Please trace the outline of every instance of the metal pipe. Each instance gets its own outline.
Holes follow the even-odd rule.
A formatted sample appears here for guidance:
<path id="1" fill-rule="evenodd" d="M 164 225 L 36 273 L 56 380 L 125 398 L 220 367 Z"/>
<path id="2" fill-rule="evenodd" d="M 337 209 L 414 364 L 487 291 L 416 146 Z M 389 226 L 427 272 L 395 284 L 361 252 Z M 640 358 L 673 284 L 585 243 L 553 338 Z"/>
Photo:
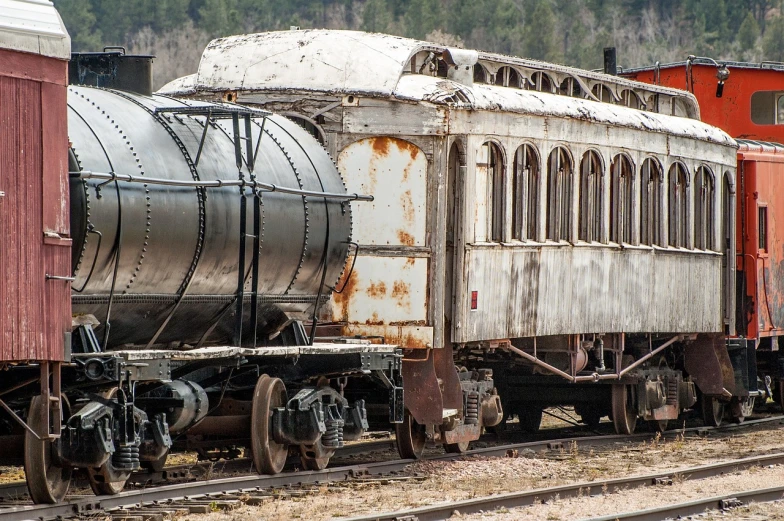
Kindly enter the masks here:
<path id="1" fill-rule="evenodd" d="M 266 192 L 276 192 L 302 196 L 323 197 L 327 199 L 357 201 L 373 201 L 374 197 L 370 195 L 354 194 L 345 194 L 296 189 L 263 182 L 237 179 L 204 181 L 187 181 L 157 178 L 124 174 L 96 172 L 84 170 L 79 172 L 69 172 L 69 176 L 80 179 L 96 179 L 110 181 L 120 181 L 132 183 L 160 185 L 182 187 L 209 188 L 217 188 L 229 186 L 247 187 Z"/>
<path id="2" fill-rule="evenodd" d="M 563 371 L 551 365 L 544 362 L 520 349 L 510 345 L 508 345 L 504 348 L 515 353 L 529 361 L 546 369 L 551 372 L 568 380 L 574 382 L 576 377 L 574 377 Z"/>
<path id="3" fill-rule="evenodd" d="M 682 335 L 677 335 L 666 342 L 646 355 L 627 367 L 621 370 L 618 374 L 619 379 L 625 374 L 637 367 L 660 352 L 664 349 L 668 347 L 675 342 L 682 339 Z"/>

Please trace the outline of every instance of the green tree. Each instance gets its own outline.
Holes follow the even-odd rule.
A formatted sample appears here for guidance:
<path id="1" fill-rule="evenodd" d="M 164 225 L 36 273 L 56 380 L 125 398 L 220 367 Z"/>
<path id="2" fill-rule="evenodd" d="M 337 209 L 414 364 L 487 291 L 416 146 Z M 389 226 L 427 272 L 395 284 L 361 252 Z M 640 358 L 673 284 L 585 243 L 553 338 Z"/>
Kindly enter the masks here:
<path id="1" fill-rule="evenodd" d="M 392 14 L 387 2 L 384 0 L 368 0 L 364 8 L 362 15 L 362 22 L 361 29 L 365 31 L 374 32 L 382 32 L 387 31 L 392 20 Z"/>
<path id="2" fill-rule="evenodd" d="M 766 60 L 784 62 L 784 17 L 778 17 L 768 22 L 764 35 L 762 44 L 764 56 Z"/>
<path id="3" fill-rule="evenodd" d="M 758 37 L 759 39 L 760 31 L 756 20 L 751 12 L 748 12 L 738 31 L 737 40 L 742 51 L 747 51 L 755 47 Z"/>
<path id="4" fill-rule="evenodd" d="M 90 0 L 55 0 L 55 4 L 71 37 L 72 43 L 72 47 L 74 51 L 94 51 L 99 50 L 105 45 L 102 32 L 97 26 L 97 17 L 93 11 Z"/>
<path id="5" fill-rule="evenodd" d="M 561 55 L 555 33 L 556 27 L 556 23 L 555 16 L 551 8 L 548 0 L 538 0 L 536 5 L 527 21 L 525 29 L 524 44 L 525 51 L 528 56 L 534 59 L 549 61 L 561 61 Z"/>

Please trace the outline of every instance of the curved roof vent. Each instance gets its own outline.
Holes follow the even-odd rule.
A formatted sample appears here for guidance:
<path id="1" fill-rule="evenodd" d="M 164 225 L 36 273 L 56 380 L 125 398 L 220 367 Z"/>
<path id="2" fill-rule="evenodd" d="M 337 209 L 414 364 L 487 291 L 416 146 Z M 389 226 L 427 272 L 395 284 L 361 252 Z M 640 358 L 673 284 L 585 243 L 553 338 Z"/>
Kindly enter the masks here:
<path id="1" fill-rule="evenodd" d="M 443 60 L 449 67 L 447 74 L 447 78 L 458 83 L 468 86 L 472 86 L 474 79 L 474 66 L 478 60 L 478 52 L 474 50 L 456 49 L 447 48 L 443 51 L 442 56 Z"/>

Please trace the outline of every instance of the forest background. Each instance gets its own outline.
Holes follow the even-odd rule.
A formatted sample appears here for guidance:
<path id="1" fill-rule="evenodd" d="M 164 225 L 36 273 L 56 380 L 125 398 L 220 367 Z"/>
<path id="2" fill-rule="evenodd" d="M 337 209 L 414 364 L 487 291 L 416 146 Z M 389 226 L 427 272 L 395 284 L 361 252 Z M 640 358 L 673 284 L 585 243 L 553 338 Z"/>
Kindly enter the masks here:
<path id="1" fill-rule="evenodd" d="M 451 45 L 544 60 L 591 69 L 602 67 L 602 48 L 616 46 L 619 66 L 630 67 L 683 60 L 691 54 L 723 60 L 784 62 L 784 19 L 781 0 L 130 0 L 53 0 L 70 32 L 74 51 L 97 51 L 108 45 L 124 45 L 130 54 L 156 54 L 155 79 L 156 89 L 172 79 L 195 72 L 201 53 L 211 39 L 227 35 L 285 29 L 289 27 L 351 29 L 388 33 Z"/>

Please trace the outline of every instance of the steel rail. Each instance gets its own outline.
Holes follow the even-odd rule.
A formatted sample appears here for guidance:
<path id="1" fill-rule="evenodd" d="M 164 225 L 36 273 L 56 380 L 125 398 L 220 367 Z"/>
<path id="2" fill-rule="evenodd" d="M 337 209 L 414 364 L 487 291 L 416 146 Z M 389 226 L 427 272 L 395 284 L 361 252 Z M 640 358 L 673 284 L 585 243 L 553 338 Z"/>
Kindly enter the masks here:
<path id="1" fill-rule="evenodd" d="M 344 521 L 395 521 L 401 519 L 421 521 L 439 521 L 448 519 L 458 512 L 463 515 L 502 508 L 519 508 L 554 500 L 593 495 L 671 483 L 675 478 L 687 481 L 704 479 L 715 476 L 760 466 L 784 464 L 784 452 L 770 455 L 745 458 L 727 462 L 704 465 L 644 475 L 586 482 L 502 494 L 380 514 L 374 514 L 349 518 Z M 616 519 L 627 519 L 623 516 L 614 515 L 590 520 L 592 521 L 610 521 Z M 628 519 L 661 519 L 668 516 L 660 515 L 656 517 L 629 517 Z M 698 512 L 678 512 L 678 514 L 689 514 Z M 658 513 L 662 509 L 651 509 Z M 633 516 L 642 512 L 627 514 Z"/>
<path id="2" fill-rule="evenodd" d="M 775 487 L 745 491 L 669 505 L 661 507 L 606 516 L 586 519 L 585 521 L 609 521 L 620 520 L 647 521 L 658 521 L 663 519 L 678 518 L 705 513 L 706 510 L 724 511 L 754 502 L 760 503 L 778 501 L 784 499 L 784 486 Z"/>
<path id="3" fill-rule="evenodd" d="M 0 521 L 15 521 L 61 519 L 107 510 L 170 501 L 188 501 L 215 495 L 256 492 L 272 488 L 345 481 L 364 476 L 387 475 L 403 471 L 416 460 L 405 459 L 330 468 L 320 471 L 289 472 L 276 475 L 251 475 L 172 484 L 125 491 L 113 496 L 74 496 L 57 505 L 15 505 L 5 508 L 0 502 Z M 426 457 L 431 461 L 444 461 L 460 459 L 466 456 L 495 457 L 508 455 L 510 451 L 531 450 L 566 450 L 572 447 L 585 448 L 627 442 L 644 441 L 660 436 L 671 438 L 687 435 L 704 435 L 714 432 L 722 432 L 782 421 L 784 416 L 777 416 L 745 422 L 741 424 L 716 427 L 699 427 L 668 431 L 664 433 L 644 433 L 629 435 L 615 435 L 572 437 L 511 444 L 466 451 L 462 454 L 449 454 Z"/>

